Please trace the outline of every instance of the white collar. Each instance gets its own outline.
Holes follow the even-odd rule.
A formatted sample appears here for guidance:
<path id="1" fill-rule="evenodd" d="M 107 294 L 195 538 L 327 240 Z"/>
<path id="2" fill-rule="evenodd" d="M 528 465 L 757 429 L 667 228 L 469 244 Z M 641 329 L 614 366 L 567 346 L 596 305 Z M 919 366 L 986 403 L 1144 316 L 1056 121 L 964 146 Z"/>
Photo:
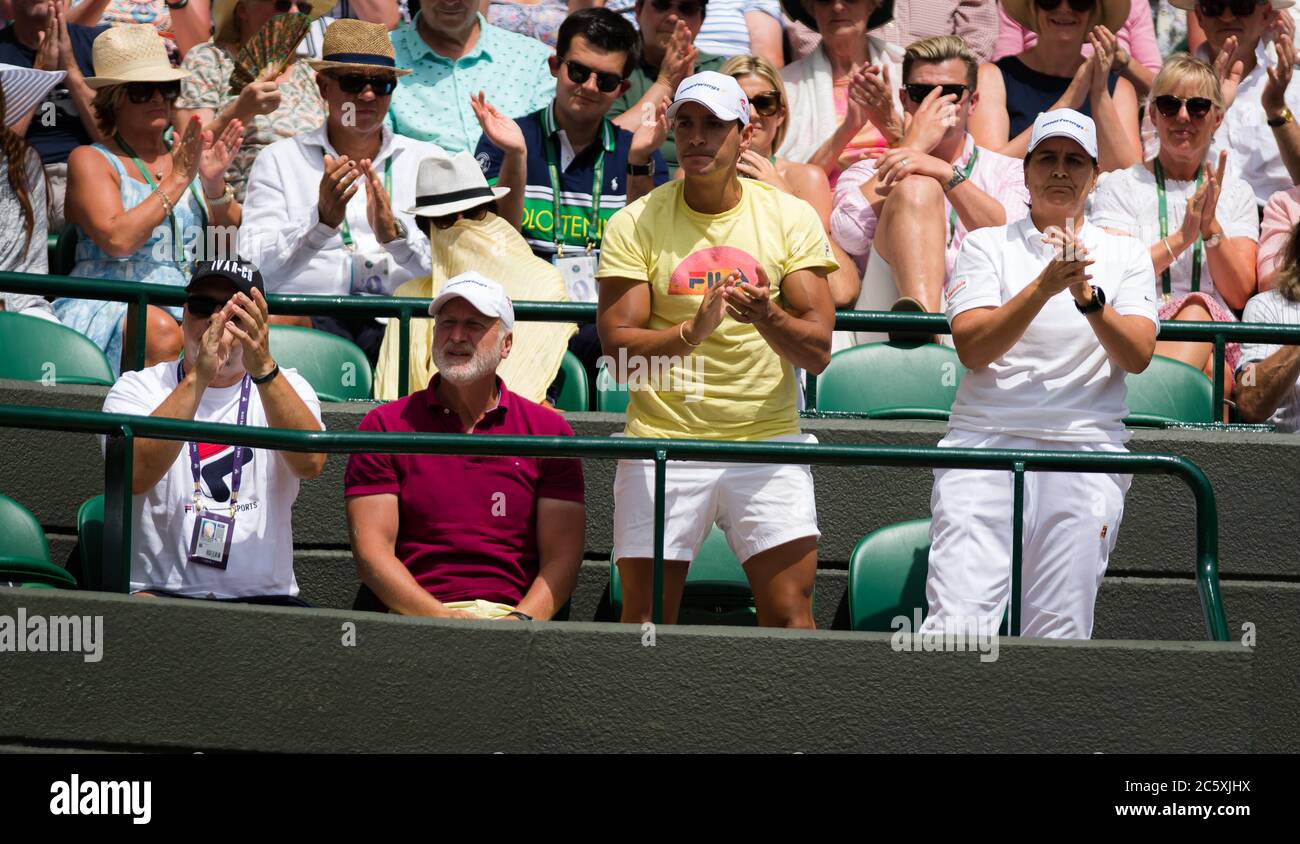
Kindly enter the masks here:
<path id="1" fill-rule="evenodd" d="M 335 157 L 339 155 L 328 140 L 327 123 L 323 123 L 309 132 L 298 136 L 300 143 L 305 147 L 317 147 Z M 379 152 L 374 159 L 375 164 L 381 162 L 391 155 L 395 158 L 402 149 L 402 145 L 397 137 L 385 123 L 381 128 L 381 144 Z"/>

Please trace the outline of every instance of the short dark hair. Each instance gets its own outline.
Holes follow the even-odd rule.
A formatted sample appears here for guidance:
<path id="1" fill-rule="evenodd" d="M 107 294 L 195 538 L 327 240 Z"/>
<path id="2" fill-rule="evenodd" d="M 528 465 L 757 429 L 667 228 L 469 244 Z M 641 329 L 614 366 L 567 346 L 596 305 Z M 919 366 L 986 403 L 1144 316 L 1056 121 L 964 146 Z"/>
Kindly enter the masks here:
<path id="1" fill-rule="evenodd" d="M 575 36 L 581 35 L 594 47 L 605 52 L 622 52 L 625 56 L 623 75 L 627 76 L 639 64 L 640 56 L 638 32 L 625 17 L 604 7 L 593 7 L 575 11 L 565 19 L 557 32 L 556 58 L 564 59 Z"/>

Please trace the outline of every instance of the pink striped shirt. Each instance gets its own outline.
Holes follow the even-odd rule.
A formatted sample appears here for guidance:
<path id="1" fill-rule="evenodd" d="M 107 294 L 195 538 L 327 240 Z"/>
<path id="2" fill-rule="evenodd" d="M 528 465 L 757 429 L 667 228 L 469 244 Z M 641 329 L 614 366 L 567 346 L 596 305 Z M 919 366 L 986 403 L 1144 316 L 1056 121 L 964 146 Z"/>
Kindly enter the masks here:
<path id="1" fill-rule="evenodd" d="M 1271 275 L 1279 269 L 1288 242 L 1300 218 L 1300 187 L 1294 187 L 1288 190 L 1276 192 L 1270 198 L 1264 208 L 1258 243 L 1257 269 L 1261 292 L 1273 288 Z"/>
<path id="2" fill-rule="evenodd" d="M 1149 4 L 1143 0 L 1136 0 L 1131 3 L 1129 15 L 1123 27 L 1115 34 L 1122 47 L 1143 66 L 1155 74 L 1161 69 L 1163 61 L 1156 39 L 1154 25 Z M 1037 34 L 1023 27 L 1009 16 L 999 5 L 998 10 L 998 33 L 992 61 L 996 61 L 1008 55 L 1017 55 L 1037 44 Z M 1085 42 L 1082 52 L 1083 56 L 1090 56 L 1092 52 L 1091 46 Z"/>
<path id="3" fill-rule="evenodd" d="M 998 30 L 997 3 L 992 0 L 900 0 L 894 3 L 893 19 L 870 33 L 904 49 L 915 41 L 934 36 L 953 34 L 962 37 L 981 62 L 989 61 L 994 48 Z"/>

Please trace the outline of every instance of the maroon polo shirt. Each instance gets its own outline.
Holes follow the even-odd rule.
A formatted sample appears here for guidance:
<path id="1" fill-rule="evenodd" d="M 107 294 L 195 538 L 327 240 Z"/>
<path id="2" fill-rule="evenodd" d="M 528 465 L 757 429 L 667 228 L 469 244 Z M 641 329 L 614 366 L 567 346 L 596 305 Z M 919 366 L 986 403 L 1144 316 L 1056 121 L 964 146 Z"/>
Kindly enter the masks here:
<path id="1" fill-rule="evenodd" d="M 539 498 L 584 502 L 583 472 L 580 459 L 412 454 L 355 454 L 350 455 L 345 476 L 345 497 L 392 493 L 398 497 L 399 523 L 395 552 L 423 588 L 443 602 L 480 599 L 517 606 L 538 574 L 537 507 Z M 433 387 L 440 376 L 435 375 L 430 387 L 371 410 L 357 428 L 367 432 L 464 433 L 458 414 L 440 403 Z M 508 391 L 499 377 L 500 404 L 483 418 L 472 434 L 507 435 L 573 436 L 573 431 L 559 414 Z"/>

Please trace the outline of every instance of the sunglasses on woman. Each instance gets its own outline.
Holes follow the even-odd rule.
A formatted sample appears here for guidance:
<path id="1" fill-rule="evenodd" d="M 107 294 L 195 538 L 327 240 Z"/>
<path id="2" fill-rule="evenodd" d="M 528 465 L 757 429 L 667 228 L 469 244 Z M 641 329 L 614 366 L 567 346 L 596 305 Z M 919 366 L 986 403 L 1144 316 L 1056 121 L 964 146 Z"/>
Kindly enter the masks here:
<path id="1" fill-rule="evenodd" d="M 192 295 L 185 300 L 185 307 L 190 314 L 198 318 L 209 318 L 214 313 L 224 307 L 228 303 L 205 296 Z"/>
<path id="2" fill-rule="evenodd" d="M 603 93 L 610 93 L 616 90 L 624 79 L 621 74 L 597 71 L 573 60 L 567 60 L 563 62 L 567 69 L 568 76 L 573 83 L 580 86 L 585 84 L 594 72 L 596 79 L 596 85 L 598 90 Z"/>
<path id="3" fill-rule="evenodd" d="M 779 91 L 772 90 L 749 97 L 751 106 L 760 116 L 771 117 L 778 113 L 783 105 Z"/>
<path id="4" fill-rule="evenodd" d="M 396 77 L 387 75 L 383 76 L 369 76 L 358 73 L 333 75 L 341 90 L 349 94 L 360 94 L 368 85 L 375 95 L 379 97 L 391 95 L 398 84 Z"/>
<path id="5" fill-rule="evenodd" d="M 130 102 L 134 104 L 143 104 L 152 100 L 156 91 L 160 93 L 163 100 L 167 102 L 172 102 L 178 98 L 181 86 L 179 81 L 172 81 L 168 82 L 133 82 L 125 84 L 126 93 Z"/>
<path id="6" fill-rule="evenodd" d="M 660 13 L 667 13 L 674 10 L 683 18 L 692 18 L 701 14 L 705 4 L 697 2 L 673 2 L 673 0 L 649 0 L 651 6 Z"/>
<path id="7" fill-rule="evenodd" d="M 486 205 L 481 205 L 471 209 L 446 215 L 428 217 L 427 220 L 432 227 L 441 230 L 450 228 L 461 218 L 477 221 L 483 220 L 488 209 Z"/>
<path id="8" fill-rule="evenodd" d="M 295 10 L 302 14 L 311 15 L 313 8 L 313 4 L 308 2 L 302 2 L 302 0 L 275 0 L 271 4 L 274 11 L 278 14 L 287 14 Z"/>
<path id="9" fill-rule="evenodd" d="M 1092 11 L 1096 4 L 1096 0 L 1068 0 L 1068 5 L 1073 11 L 1081 13 Z M 1041 10 L 1049 12 L 1056 10 L 1064 0 L 1034 0 L 1035 5 Z"/>
<path id="10" fill-rule="evenodd" d="M 1198 6 L 1203 15 L 1209 18 L 1220 18 L 1226 9 L 1231 11 L 1236 18 L 1243 18 L 1252 15 L 1258 6 L 1263 4 L 1263 0 L 1200 0 Z"/>
<path id="11" fill-rule="evenodd" d="M 1182 98 L 1167 94 L 1158 96 L 1153 101 L 1158 112 L 1166 119 L 1173 119 L 1177 117 L 1185 103 L 1189 117 L 1195 120 L 1200 120 L 1205 118 L 1214 105 L 1212 100 L 1202 97 Z"/>
<path id="12" fill-rule="evenodd" d="M 964 84 L 936 84 L 910 83 L 903 86 L 909 98 L 918 105 L 924 102 L 925 98 L 936 88 L 941 89 L 941 96 L 956 96 L 956 102 L 960 102 L 969 88 Z"/>

